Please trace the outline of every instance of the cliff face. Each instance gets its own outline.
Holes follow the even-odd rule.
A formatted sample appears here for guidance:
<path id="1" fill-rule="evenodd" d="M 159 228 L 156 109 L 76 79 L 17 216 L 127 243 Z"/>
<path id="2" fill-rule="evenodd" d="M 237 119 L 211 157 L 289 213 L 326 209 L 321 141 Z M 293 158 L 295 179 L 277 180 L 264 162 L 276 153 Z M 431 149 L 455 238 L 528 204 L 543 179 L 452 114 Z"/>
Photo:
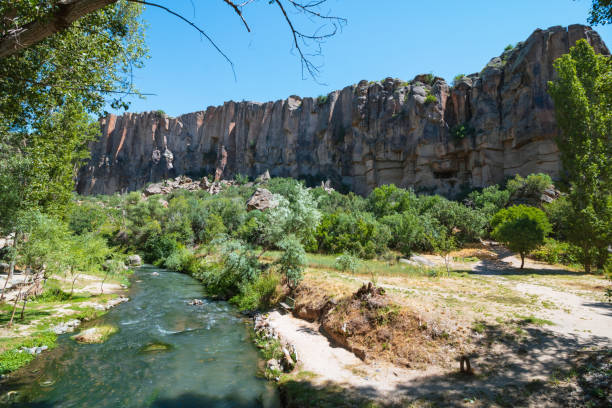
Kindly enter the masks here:
<path id="1" fill-rule="evenodd" d="M 543 172 L 558 176 L 560 169 L 559 156 L 555 141 L 559 131 L 555 123 L 553 104 L 546 91 L 548 81 L 553 79 L 553 61 L 564 53 L 579 39 L 586 38 L 599 53 L 610 54 L 597 32 L 586 26 L 574 25 L 567 28 L 559 27 L 536 31 L 524 42 L 490 61 L 482 71 L 457 80 L 452 88 L 442 79 L 421 75 L 409 82 L 391 79 L 375 83 L 361 82 L 317 99 L 292 96 L 287 99 L 269 103 L 233 102 L 173 118 L 154 112 L 138 114 L 111 115 L 101 121 L 102 137 L 91 145 L 92 159 L 78 172 L 77 191 L 82 194 L 105 194 L 142 188 L 147 183 L 179 175 L 203 176 L 214 172 L 217 159 L 224 147 L 227 152 L 227 164 L 223 177 L 227 178 L 239 173 L 255 176 L 267 170 L 274 176 L 288 176 L 316 181 L 329 178 L 336 186 L 343 184 L 358 193 L 365 194 L 378 185 L 393 183 L 400 186 L 452 195 L 464 186 L 481 187 L 502 182 L 506 176 Z"/>

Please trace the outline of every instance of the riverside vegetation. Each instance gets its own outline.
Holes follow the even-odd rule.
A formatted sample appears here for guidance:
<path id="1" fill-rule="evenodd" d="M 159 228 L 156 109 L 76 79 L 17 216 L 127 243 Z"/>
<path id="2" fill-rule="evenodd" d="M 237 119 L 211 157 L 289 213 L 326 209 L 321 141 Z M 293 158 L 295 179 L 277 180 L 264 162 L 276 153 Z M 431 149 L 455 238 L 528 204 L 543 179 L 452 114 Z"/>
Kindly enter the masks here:
<path id="1" fill-rule="evenodd" d="M 146 262 L 196 277 L 211 297 L 226 299 L 243 311 L 268 310 L 289 294 L 295 298 L 297 315 L 319 321 L 331 338 L 360 356 L 412 368 L 453 365 L 452 357 L 468 357 L 502 343 L 522 355 L 541 327 L 555 323 L 533 314 L 543 309 L 560 309 L 549 301 L 527 295 L 534 282 L 586 288 L 594 301 L 612 292 L 602 282 L 610 273 L 612 202 L 610 57 L 597 55 L 584 39 L 554 64 L 560 78 L 549 86 L 564 139 L 559 144 L 566 175 L 557 184 L 565 193 L 557 196 L 551 178 L 543 174 L 512 177 L 503 184 L 467 192 L 451 200 L 389 185 L 375 188 L 367 197 L 308 187 L 299 180 L 275 178 L 255 187 L 242 177 L 216 194 L 205 191 L 174 191 L 167 195 L 145 196 L 139 191 L 123 195 L 69 198 L 73 185 L 72 171 L 85 155 L 86 142 L 96 134 L 88 115 L 103 105 L 98 95 L 82 94 L 57 102 L 75 90 L 48 87 L 59 94 L 27 93 L 31 98 L 19 105 L 2 97 L 0 169 L 0 230 L 13 236 L 0 253 L 11 276 L 17 268 L 30 280 L 3 307 L 3 335 L 0 368 L 5 374 L 31 361 L 33 354 L 20 352 L 21 348 L 52 347 L 56 339 L 51 326 L 73 318 L 90 319 L 102 312 L 91 303 L 110 300 L 114 295 L 102 293 L 106 279 L 125 283 L 127 256 L 138 252 Z M 122 39 L 136 36 L 136 42 L 103 49 L 104 64 L 77 65 L 78 77 L 93 77 L 104 86 L 122 80 L 104 73 L 107 67 L 140 62 L 144 52 L 135 18 L 140 8 L 132 6 L 127 13 L 100 11 L 92 22 Z M 594 406 L 609 402 L 609 352 L 597 350 L 594 355 L 582 356 L 574 371 L 554 372 L 554 382 L 571 381 L 594 386 L 578 396 Z M 4 71 L 23 71 L 28 60 L 34 73 L 45 58 L 71 59 L 75 48 L 86 48 L 78 38 L 103 32 L 76 26 L 19 60 L 3 61 Z M 492 238 L 520 254 L 520 267 L 493 283 L 472 275 L 492 253 L 480 243 Z M 246 202 L 260 186 L 273 194 L 274 208 L 247 211 Z M 532 277 L 529 257 L 550 263 L 568 265 L 562 273 L 548 272 Z M 481 364 L 478 380 L 485 381 L 502 369 L 491 352 Z M 280 378 L 298 401 L 309 375 Z M 537 382 L 519 389 L 515 398 L 527 398 L 552 385 Z M 500 405 L 512 405 L 518 401 L 485 394 L 466 395 L 464 403 L 492 398 Z M 328 388 L 316 406 L 338 406 L 340 391 Z M 428 264 L 414 253 L 436 254 L 440 262 Z M 521 295 L 507 286 L 509 281 L 518 281 L 525 290 Z M 15 83 L 2 81 L 6 96 L 13 94 Z M 93 290 L 82 274 L 97 276 L 93 281 L 100 291 Z M 307 398 L 293 406 L 310 405 Z M 587 330 L 606 330 L 595 324 Z"/>

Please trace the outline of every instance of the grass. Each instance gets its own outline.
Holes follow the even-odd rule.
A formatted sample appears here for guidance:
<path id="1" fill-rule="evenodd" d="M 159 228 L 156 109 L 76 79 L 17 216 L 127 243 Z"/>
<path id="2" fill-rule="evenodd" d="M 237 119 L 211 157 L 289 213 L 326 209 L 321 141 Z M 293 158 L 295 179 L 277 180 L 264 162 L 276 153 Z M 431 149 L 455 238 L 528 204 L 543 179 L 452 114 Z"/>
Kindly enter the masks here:
<path id="1" fill-rule="evenodd" d="M 16 370 L 26 365 L 36 357 L 24 351 L 18 351 L 23 347 L 31 348 L 36 347 L 46 346 L 50 349 L 55 347 L 57 336 L 51 332 L 46 331 L 37 333 L 27 338 L 6 338 L 0 339 L 0 349 L 4 350 L 0 354 L 0 374 L 5 374 Z"/>
<path id="2" fill-rule="evenodd" d="M 518 323 L 521 325 L 525 325 L 529 324 L 534 325 L 541 327 L 547 325 L 555 325 L 555 323 L 549 320 L 545 319 L 538 318 L 534 316 L 519 316 L 521 315 L 517 316 L 520 320 Z"/>

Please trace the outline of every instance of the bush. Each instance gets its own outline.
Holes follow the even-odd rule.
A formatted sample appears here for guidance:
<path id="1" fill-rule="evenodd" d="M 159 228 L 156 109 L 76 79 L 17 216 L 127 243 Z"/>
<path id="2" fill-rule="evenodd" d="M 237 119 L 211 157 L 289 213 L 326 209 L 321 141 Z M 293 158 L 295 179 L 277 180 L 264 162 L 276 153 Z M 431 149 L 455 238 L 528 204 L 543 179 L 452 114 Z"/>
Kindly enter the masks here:
<path id="1" fill-rule="evenodd" d="M 500 189 L 498 185 L 494 185 L 485 188 L 480 191 L 474 191 L 469 194 L 467 198 L 468 202 L 481 211 L 488 220 L 497 212 L 506 206 L 510 198 L 510 191 Z"/>
<path id="2" fill-rule="evenodd" d="M 327 95 L 321 95 L 319 96 L 318 96 L 316 101 L 317 103 L 317 105 L 321 106 L 327 103 L 328 97 Z"/>
<path id="3" fill-rule="evenodd" d="M 439 101 L 438 100 L 434 94 L 428 93 L 425 99 L 425 104 L 429 105 L 430 104 L 435 104 Z"/>
<path id="4" fill-rule="evenodd" d="M 69 210 L 67 219 L 70 230 L 78 235 L 98 230 L 106 220 L 107 216 L 104 210 L 98 204 L 89 202 L 84 202 L 79 205 L 73 204 Z"/>
<path id="5" fill-rule="evenodd" d="M 343 254 L 336 258 L 335 268 L 343 272 L 355 273 L 357 269 L 359 264 L 359 260 L 353 256 L 349 254 Z"/>
<path id="6" fill-rule="evenodd" d="M 299 285 L 303 278 L 303 273 L 306 262 L 306 254 L 299 240 L 294 236 L 288 236 L 278 243 L 278 247 L 284 251 L 277 263 L 280 271 L 283 276 L 285 281 L 290 288 L 293 289 Z"/>
<path id="7" fill-rule="evenodd" d="M 419 199 L 413 191 L 399 188 L 392 184 L 388 185 L 385 185 L 375 188 L 368 197 L 366 206 L 367 210 L 373 213 L 378 219 L 396 213 L 402 213 L 408 209 L 416 207 Z"/>
<path id="8" fill-rule="evenodd" d="M 192 275 L 197 272 L 199 268 L 199 264 L 194 254 L 188 249 L 181 245 L 179 245 L 165 260 L 163 263 L 164 267 L 170 270 L 178 272 L 186 273 Z"/>
<path id="9" fill-rule="evenodd" d="M 252 282 L 242 285 L 239 293 L 230 299 L 230 302 L 234 304 L 241 310 L 266 310 L 275 304 L 279 296 L 279 292 L 278 288 L 281 278 L 279 274 L 272 272 L 270 273 L 262 274 L 258 279 Z"/>
<path id="10" fill-rule="evenodd" d="M 534 197 L 538 198 L 542 195 L 543 191 L 549 188 L 553 185 L 552 179 L 549 175 L 541 173 L 531 174 L 524 178 L 517 174 L 513 179 L 507 180 L 506 188 L 512 196 L 519 193 L 523 196 Z"/>
<path id="11" fill-rule="evenodd" d="M 350 253 L 361 258 L 370 259 L 388 250 L 387 245 L 391 238 L 391 233 L 388 227 L 380 223 L 369 213 L 334 213 L 332 214 L 325 214 L 315 234 L 318 244 L 319 251 L 330 253 Z"/>
<path id="12" fill-rule="evenodd" d="M 455 85 L 464 78 L 467 77 L 463 74 L 459 74 L 455 76 L 453 80 L 453 85 Z"/>
<path id="13" fill-rule="evenodd" d="M 418 249 L 422 244 L 426 242 L 425 226 L 423 220 L 414 209 L 398 214 L 390 215 L 383 218 L 381 222 L 387 226 L 391 232 L 391 240 L 389 244 L 392 248 L 399 250 L 404 256 L 410 256 L 414 250 Z"/>
<path id="14" fill-rule="evenodd" d="M 171 254 L 179 248 L 176 239 L 167 235 L 154 235 L 149 237 L 145 243 L 143 249 L 144 250 L 143 255 L 144 261 L 148 263 L 155 263 L 159 261 L 163 262 Z"/>
<path id="15" fill-rule="evenodd" d="M 531 207 L 523 205 L 519 205 L 503 209 L 496 213 L 491 222 L 493 229 L 493 237 L 498 240 L 505 243 L 511 250 L 519 253 L 521 257 L 521 270 L 523 267 L 526 254 L 543 244 L 546 237 L 551 232 L 551 226 L 543 211 L 535 207 Z"/>
<path id="16" fill-rule="evenodd" d="M 557 241 L 551 238 L 547 238 L 543 245 L 534 250 L 530 254 L 530 256 L 537 260 L 552 264 L 573 265 L 579 263 L 578 250 L 568 243 Z"/>

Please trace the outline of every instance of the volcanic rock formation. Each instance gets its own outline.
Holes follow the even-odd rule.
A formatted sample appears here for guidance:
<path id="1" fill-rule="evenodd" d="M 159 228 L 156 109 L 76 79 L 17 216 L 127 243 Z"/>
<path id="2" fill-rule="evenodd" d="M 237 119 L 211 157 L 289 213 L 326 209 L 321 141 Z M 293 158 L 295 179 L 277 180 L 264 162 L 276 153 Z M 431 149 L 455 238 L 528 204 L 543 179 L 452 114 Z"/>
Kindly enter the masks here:
<path id="1" fill-rule="evenodd" d="M 553 61 L 564 53 L 579 39 L 586 38 L 598 53 L 610 54 L 598 33 L 583 24 L 535 31 L 526 41 L 492 59 L 481 72 L 456 79 L 452 88 L 441 78 L 421 74 L 409 82 L 388 78 L 381 82 L 363 82 L 315 99 L 292 96 L 287 99 L 269 103 L 233 102 L 173 118 L 154 112 L 138 114 L 111 115 L 101 120 L 102 137 L 91 145 L 92 159 L 79 171 L 77 189 L 80 194 L 97 194 L 140 189 L 148 183 L 182 175 L 197 177 L 214 173 L 222 162 L 226 166 L 217 177 L 229 178 L 238 173 L 255 176 L 269 169 L 271 176 L 287 176 L 305 179 L 313 184 L 329 178 L 336 188 L 343 185 L 358 193 L 365 194 L 378 185 L 393 183 L 400 186 L 452 195 L 465 187 L 481 187 L 502 182 L 506 177 L 543 171 L 557 178 L 561 169 L 555 138 L 560 132 L 555 122 L 553 103 L 547 92 L 547 82 L 554 77 Z"/>

